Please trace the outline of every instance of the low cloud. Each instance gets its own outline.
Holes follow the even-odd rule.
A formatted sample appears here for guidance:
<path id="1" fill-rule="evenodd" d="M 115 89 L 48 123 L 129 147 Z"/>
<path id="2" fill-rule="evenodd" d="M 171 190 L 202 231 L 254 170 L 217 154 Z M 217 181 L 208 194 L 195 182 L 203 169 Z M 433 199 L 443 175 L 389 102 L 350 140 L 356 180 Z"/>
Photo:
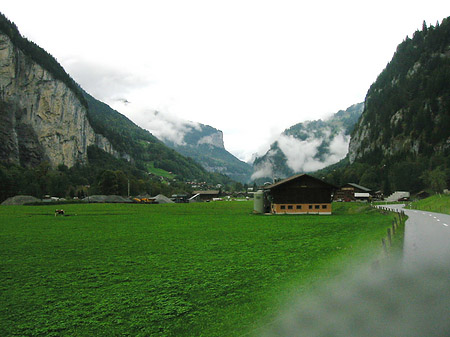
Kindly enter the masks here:
<path id="1" fill-rule="evenodd" d="M 270 150 L 267 154 L 266 158 L 267 159 L 262 162 L 258 163 L 257 167 L 255 168 L 255 172 L 252 174 L 251 179 L 253 180 L 268 177 L 273 177 L 274 173 L 274 169 L 272 161 L 272 159 L 274 155 L 276 150 Z"/>
<path id="2" fill-rule="evenodd" d="M 350 136 L 346 135 L 342 132 L 334 136 L 331 136 L 331 130 L 325 130 L 322 137 L 316 137 L 311 133 L 306 140 L 301 140 L 289 135 L 281 134 L 277 140 L 279 150 L 286 156 L 286 165 L 295 173 L 316 171 L 337 162 L 345 157 L 348 151 L 348 147 L 350 140 Z M 273 177 L 274 171 L 272 160 L 276 150 L 272 150 L 267 153 L 265 160 L 257 165 L 251 179 L 256 179 L 266 177 Z M 318 158 L 319 148 L 327 142 L 329 142 L 328 153 L 323 154 L 321 158 Z"/>
<path id="3" fill-rule="evenodd" d="M 344 158 L 347 154 L 350 141 L 350 135 L 346 135 L 342 132 L 335 136 L 331 142 L 329 147 L 330 153 L 329 157 L 328 157 L 326 161 L 330 163 L 326 165 L 330 165 L 335 163 Z"/>
<path id="4" fill-rule="evenodd" d="M 149 80 L 135 72 L 118 69 L 116 67 L 77 58 L 78 59 L 68 59 L 64 61 L 64 65 L 67 71 L 77 82 L 81 84 L 86 91 L 101 101 L 109 101 L 120 100 L 128 102 L 125 97 L 131 92 L 136 89 L 146 87 L 152 83 Z"/>
<path id="5" fill-rule="evenodd" d="M 144 108 L 140 109 L 133 104 L 124 104 L 118 110 L 123 112 L 141 127 L 151 132 L 154 136 L 163 141 L 170 141 L 177 145 L 185 145 L 184 138 L 186 134 L 193 130 L 201 130 L 201 124 L 181 119 L 177 116 L 167 111 L 163 111 L 149 110 Z"/>
<path id="6" fill-rule="evenodd" d="M 286 165 L 295 172 L 301 172 L 308 171 L 311 166 L 313 166 L 316 161 L 314 158 L 318 151 L 318 147 L 323 143 L 323 139 L 309 138 L 303 141 L 299 140 L 292 136 L 281 135 L 278 141 L 279 148 L 283 152 L 287 159 Z"/>

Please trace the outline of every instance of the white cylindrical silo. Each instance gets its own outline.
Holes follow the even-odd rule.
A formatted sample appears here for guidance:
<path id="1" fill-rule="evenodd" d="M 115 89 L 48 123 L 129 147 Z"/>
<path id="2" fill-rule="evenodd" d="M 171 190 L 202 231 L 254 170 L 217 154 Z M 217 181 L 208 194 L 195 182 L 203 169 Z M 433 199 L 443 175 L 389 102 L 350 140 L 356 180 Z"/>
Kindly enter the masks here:
<path id="1" fill-rule="evenodd" d="M 264 194 L 262 190 L 258 190 L 258 191 L 254 193 L 254 212 L 257 213 L 264 213 Z"/>

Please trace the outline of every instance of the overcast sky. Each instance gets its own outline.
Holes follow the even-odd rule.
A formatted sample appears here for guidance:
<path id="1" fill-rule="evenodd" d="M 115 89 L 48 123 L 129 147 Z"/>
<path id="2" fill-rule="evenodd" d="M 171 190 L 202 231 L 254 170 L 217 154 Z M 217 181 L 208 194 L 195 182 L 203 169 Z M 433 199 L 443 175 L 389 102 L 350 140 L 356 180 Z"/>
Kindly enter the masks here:
<path id="1" fill-rule="evenodd" d="M 241 159 L 249 159 L 253 153 L 267 150 L 271 140 L 285 129 L 299 122 L 321 118 L 364 100 L 367 90 L 392 57 L 397 45 L 421 27 L 424 19 L 429 26 L 450 15 L 450 1 L 416 0 L 339 1 L 226 0 L 95 1 L 1 0 L 0 11 L 16 24 L 23 35 L 42 47 L 56 58 L 76 81 L 88 92 L 110 105 L 140 125 L 148 128 L 148 118 L 156 109 L 170 120 L 181 119 L 210 125 L 223 131 L 226 148 Z"/>

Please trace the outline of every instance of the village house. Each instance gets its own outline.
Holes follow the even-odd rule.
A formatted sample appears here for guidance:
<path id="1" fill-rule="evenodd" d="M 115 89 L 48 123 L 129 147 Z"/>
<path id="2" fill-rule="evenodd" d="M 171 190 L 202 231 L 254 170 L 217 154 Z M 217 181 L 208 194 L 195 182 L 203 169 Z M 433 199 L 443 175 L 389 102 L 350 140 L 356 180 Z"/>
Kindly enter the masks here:
<path id="1" fill-rule="evenodd" d="M 347 202 L 354 201 L 369 201 L 372 196 L 372 190 L 363 186 L 353 183 L 347 183 L 339 188 L 336 192 L 334 196 L 334 201 L 343 201 Z"/>
<path id="2" fill-rule="evenodd" d="M 331 203 L 333 198 L 333 193 L 336 187 L 319 179 L 306 174 L 299 174 L 264 187 L 263 198 L 266 202 L 262 209 L 261 213 L 268 211 L 273 214 L 332 214 L 332 209 Z"/>

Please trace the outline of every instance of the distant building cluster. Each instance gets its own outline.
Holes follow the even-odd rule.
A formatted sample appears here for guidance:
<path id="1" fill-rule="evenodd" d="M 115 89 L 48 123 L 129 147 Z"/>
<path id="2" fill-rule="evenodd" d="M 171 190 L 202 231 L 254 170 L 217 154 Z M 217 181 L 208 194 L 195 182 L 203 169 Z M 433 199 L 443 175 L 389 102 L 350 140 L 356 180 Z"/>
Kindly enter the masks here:
<path id="1" fill-rule="evenodd" d="M 406 191 L 397 191 L 385 198 L 381 191 L 373 191 L 366 187 L 353 183 L 347 183 L 340 187 L 337 187 L 322 180 L 306 174 L 299 174 L 283 180 L 274 182 L 273 184 L 266 184 L 258 191 L 254 193 L 254 213 L 277 214 L 332 214 L 332 202 L 370 202 L 378 200 L 395 201 L 407 201 L 410 197 L 410 193 Z"/>

